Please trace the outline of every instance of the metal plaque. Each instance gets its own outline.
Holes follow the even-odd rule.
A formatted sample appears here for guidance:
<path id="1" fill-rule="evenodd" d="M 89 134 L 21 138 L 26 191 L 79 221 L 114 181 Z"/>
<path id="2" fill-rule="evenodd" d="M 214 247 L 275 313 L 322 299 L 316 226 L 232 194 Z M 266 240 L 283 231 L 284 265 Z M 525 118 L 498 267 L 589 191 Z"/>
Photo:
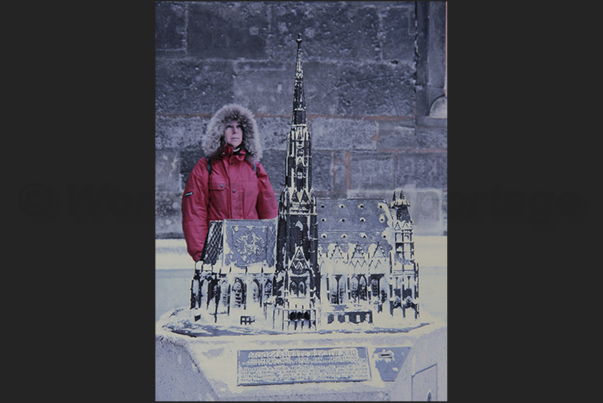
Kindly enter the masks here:
<path id="1" fill-rule="evenodd" d="M 395 381 L 412 347 L 382 347 L 374 350 L 372 357 L 373 360 L 382 380 L 391 382 Z"/>
<path id="2" fill-rule="evenodd" d="M 257 385 L 320 382 L 363 381 L 371 379 L 370 369 L 367 351 L 366 347 L 350 347 L 346 348 L 285 349 L 269 350 L 238 350 L 237 385 Z"/>

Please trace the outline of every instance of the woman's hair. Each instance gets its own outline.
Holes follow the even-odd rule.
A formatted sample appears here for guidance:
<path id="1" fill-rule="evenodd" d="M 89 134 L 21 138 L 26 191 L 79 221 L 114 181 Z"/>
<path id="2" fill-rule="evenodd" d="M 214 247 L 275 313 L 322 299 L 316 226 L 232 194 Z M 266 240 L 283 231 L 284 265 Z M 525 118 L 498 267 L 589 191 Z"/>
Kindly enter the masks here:
<path id="1" fill-rule="evenodd" d="M 219 156 L 225 144 L 224 137 L 224 131 L 227 124 L 233 121 L 237 121 L 241 126 L 243 134 L 242 146 L 246 151 L 246 159 L 259 161 L 262 156 L 262 150 L 259 139 L 259 133 L 257 123 L 251 111 L 243 106 L 235 104 L 228 104 L 219 109 L 209 121 L 205 135 L 202 141 L 202 146 L 207 155 L 211 158 L 215 158 Z"/>

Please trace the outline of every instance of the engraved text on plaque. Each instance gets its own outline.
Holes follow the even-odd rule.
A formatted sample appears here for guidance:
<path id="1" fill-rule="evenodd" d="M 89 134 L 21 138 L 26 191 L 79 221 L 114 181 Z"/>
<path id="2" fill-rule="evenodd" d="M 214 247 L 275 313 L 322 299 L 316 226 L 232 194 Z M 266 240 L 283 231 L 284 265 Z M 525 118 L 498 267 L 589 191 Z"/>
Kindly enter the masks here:
<path id="1" fill-rule="evenodd" d="M 283 384 L 290 383 L 348 381 L 362 381 L 371 379 L 367 350 L 365 347 L 352 347 L 348 348 L 283 349 L 273 350 L 238 350 L 237 385 L 245 385 Z"/>

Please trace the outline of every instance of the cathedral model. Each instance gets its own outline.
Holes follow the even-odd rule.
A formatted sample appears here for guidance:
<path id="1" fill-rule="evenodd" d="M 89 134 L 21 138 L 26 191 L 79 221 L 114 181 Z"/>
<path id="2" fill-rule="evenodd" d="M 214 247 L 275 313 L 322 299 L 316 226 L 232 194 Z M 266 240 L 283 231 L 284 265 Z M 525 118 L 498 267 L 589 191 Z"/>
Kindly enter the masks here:
<path id="1" fill-rule="evenodd" d="M 280 195 L 278 218 L 270 220 L 225 220 L 211 221 L 203 257 L 196 267 L 191 288 L 191 311 L 195 321 L 260 327 L 285 331 L 317 330 L 349 324 L 362 324 L 391 326 L 419 318 L 419 267 L 414 258 L 413 224 L 409 212 L 409 204 L 402 191 L 394 192 L 391 202 L 379 199 L 317 199 L 312 186 L 311 137 L 307 123 L 303 81 L 301 36 L 297 40 L 297 50 L 292 123 L 287 138 L 287 154 L 285 166 L 285 187 Z"/>

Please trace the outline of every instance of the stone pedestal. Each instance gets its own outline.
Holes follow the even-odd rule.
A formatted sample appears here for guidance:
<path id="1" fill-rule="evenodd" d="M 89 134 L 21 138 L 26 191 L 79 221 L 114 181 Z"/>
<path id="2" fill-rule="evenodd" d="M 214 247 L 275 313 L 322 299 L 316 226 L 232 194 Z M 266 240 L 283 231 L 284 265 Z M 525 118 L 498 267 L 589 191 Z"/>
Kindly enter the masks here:
<path id="1" fill-rule="evenodd" d="M 174 332 L 168 328 L 177 315 L 177 310 L 163 315 L 156 324 L 156 400 L 167 401 L 223 400 L 290 401 L 298 400 L 327 401 L 335 400 L 386 401 L 402 401 L 447 400 L 447 325 L 438 318 L 426 319 L 427 313 L 422 313 L 422 319 L 415 328 L 403 330 L 390 329 L 381 333 L 370 328 L 363 331 L 337 331 L 321 330 L 317 332 L 245 334 L 212 335 L 212 332 L 197 333 L 197 337 Z"/>

